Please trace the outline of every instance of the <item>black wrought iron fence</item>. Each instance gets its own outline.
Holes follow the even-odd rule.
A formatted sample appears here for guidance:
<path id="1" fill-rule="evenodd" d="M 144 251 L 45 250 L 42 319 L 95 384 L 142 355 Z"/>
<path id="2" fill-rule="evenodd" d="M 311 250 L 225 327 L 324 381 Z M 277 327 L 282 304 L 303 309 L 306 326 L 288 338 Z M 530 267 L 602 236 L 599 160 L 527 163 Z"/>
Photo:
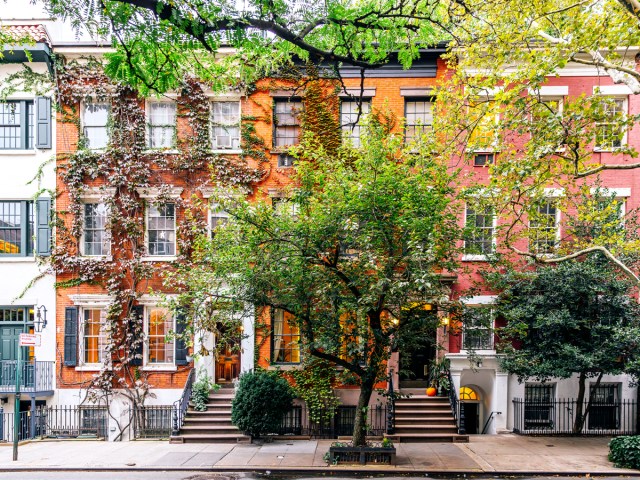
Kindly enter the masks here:
<path id="1" fill-rule="evenodd" d="M 135 407 L 128 412 L 131 416 L 131 423 L 134 439 L 147 439 L 154 438 L 158 439 L 170 437 L 173 427 L 174 405 L 160 405 L 158 406 L 151 406 Z"/>
<path id="2" fill-rule="evenodd" d="M 20 412 L 20 426 L 17 439 L 22 440 L 47 437 L 52 438 L 87 438 L 106 439 L 108 435 L 108 416 L 107 407 L 101 406 L 53 406 L 49 407 L 39 407 L 34 410 Z M 0 442 L 12 442 L 14 437 L 14 414 L 5 412 L 0 408 Z"/>
<path id="3" fill-rule="evenodd" d="M 581 409 L 583 418 L 581 431 L 576 431 L 576 419 L 579 414 L 577 399 L 542 399 L 538 401 L 527 401 L 516 397 L 513 401 L 514 409 L 514 433 L 526 435 L 589 435 L 598 436 L 621 435 L 631 435 L 637 433 L 637 402 L 632 400 L 622 400 L 611 402 L 593 402 L 587 412 L 588 402 L 584 402 Z"/>
<path id="4" fill-rule="evenodd" d="M 292 407 L 294 408 L 284 416 L 279 431 L 274 433 L 280 435 L 293 435 L 310 436 L 314 438 L 333 438 L 352 435 L 356 416 L 356 406 L 339 406 L 333 413 L 326 410 L 320 412 L 315 416 L 317 420 L 312 419 L 306 405 Z M 368 434 L 372 436 L 382 436 L 386 429 L 387 415 L 387 407 L 383 405 L 369 406 L 366 418 L 368 427 Z"/>

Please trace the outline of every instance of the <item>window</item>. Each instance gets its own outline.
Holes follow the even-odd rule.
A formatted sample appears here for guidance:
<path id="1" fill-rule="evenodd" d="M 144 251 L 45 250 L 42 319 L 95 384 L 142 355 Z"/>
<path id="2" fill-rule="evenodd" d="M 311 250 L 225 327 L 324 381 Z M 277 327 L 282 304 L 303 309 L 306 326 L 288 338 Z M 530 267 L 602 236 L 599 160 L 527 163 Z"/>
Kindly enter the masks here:
<path id="1" fill-rule="evenodd" d="M 282 154 L 278 155 L 278 167 L 291 167 L 294 165 L 295 159 L 292 155 L 285 154 Z"/>
<path id="2" fill-rule="evenodd" d="M 34 137 L 34 106 L 32 101 L 8 101 L 6 102 L 0 102 L 0 149 L 33 149 Z"/>
<path id="3" fill-rule="evenodd" d="M 469 105 L 469 112 L 468 116 L 469 120 L 468 128 L 469 130 L 468 149 L 472 151 L 487 152 L 491 152 L 496 148 L 499 116 L 496 110 L 496 107 L 492 99 L 481 98 L 476 100 L 473 104 Z"/>
<path id="4" fill-rule="evenodd" d="M 553 253 L 558 244 L 559 227 L 558 218 L 559 212 L 556 205 L 551 199 L 542 204 L 535 210 L 529 213 L 530 219 L 529 225 L 530 233 L 530 252 L 538 254 L 549 254 Z"/>
<path id="5" fill-rule="evenodd" d="M 531 110 L 531 117 L 532 127 L 536 130 L 541 129 L 553 122 L 552 124 L 557 124 L 557 120 L 560 116 L 562 111 L 562 99 L 555 99 L 545 98 L 533 104 Z"/>
<path id="6" fill-rule="evenodd" d="M 300 363 L 300 337 L 298 327 L 290 321 L 290 317 L 283 311 L 278 309 L 274 309 L 272 315 L 273 326 L 272 335 L 272 363 Z"/>
<path id="7" fill-rule="evenodd" d="M 274 102 L 274 147 L 283 147 L 298 144 L 300 139 L 300 113 L 303 107 L 301 101 L 291 101 L 288 99 L 276 99 Z"/>
<path id="8" fill-rule="evenodd" d="M 108 434 L 107 429 L 107 411 L 105 408 L 80 406 L 80 435 L 95 435 L 101 438 L 106 438 Z"/>
<path id="9" fill-rule="evenodd" d="M 152 256 L 172 256 L 176 254 L 175 246 L 176 242 L 175 209 L 175 204 L 170 203 L 155 206 L 151 205 L 148 209 L 147 222 L 148 248 L 148 254 Z"/>
<path id="10" fill-rule="evenodd" d="M 405 143 L 410 143 L 415 141 L 426 132 L 429 131 L 433 122 L 433 104 L 430 100 L 424 99 L 407 99 L 405 102 Z"/>
<path id="11" fill-rule="evenodd" d="M 227 212 L 221 209 L 217 206 L 213 206 L 211 210 L 210 223 L 210 227 L 211 237 L 215 236 L 215 233 L 218 227 L 225 225 L 228 221 L 229 216 Z"/>
<path id="12" fill-rule="evenodd" d="M 212 148 L 215 150 L 236 150 L 240 149 L 240 103 L 236 101 L 231 101 L 227 102 L 213 102 L 211 111 L 212 137 Z"/>
<path id="13" fill-rule="evenodd" d="M 109 211 L 107 205 L 100 203 L 84 204 L 84 226 L 83 239 L 84 255 L 89 256 L 103 256 L 110 255 L 110 237 L 109 232 L 106 227 Z"/>
<path id="14" fill-rule="evenodd" d="M 620 425 L 619 414 L 620 409 L 619 396 L 620 384 L 600 384 L 599 386 L 591 385 L 590 392 L 591 407 L 589 412 L 588 429 L 604 429 L 611 430 L 618 429 Z"/>
<path id="15" fill-rule="evenodd" d="M 474 166 L 485 166 L 494 164 L 495 160 L 495 154 L 493 153 L 479 153 L 474 155 Z"/>
<path id="16" fill-rule="evenodd" d="M 465 240 L 465 254 L 472 255 L 487 255 L 493 253 L 494 249 L 494 213 L 493 208 L 489 207 L 467 205 L 465 226 L 468 231 Z"/>
<path id="17" fill-rule="evenodd" d="M 174 350 L 175 340 L 166 341 L 167 337 L 174 328 L 173 318 L 167 309 L 154 307 L 152 308 L 147 308 L 146 327 L 147 337 L 146 364 L 174 364 Z"/>
<path id="18" fill-rule="evenodd" d="M 607 99 L 607 102 L 603 104 L 603 113 L 601 121 L 596 122 L 596 138 L 595 143 L 596 149 L 603 150 L 609 150 L 621 147 L 623 142 L 624 134 L 624 128 L 618 123 L 625 113 L 625 99 L 617 98 L 612 99 Z"/>
<path id="19" fill-rule="evenodd" d="M 463 345 L 463 350 L 489 350 L 493 349 L 493 313 L 490 309 L 472 308 L 467 309 L 464 316 Z"/>
<path id="20" fill-rule="evenodd" d="M 110 112 L 110 106 L 105 103 L 85 103 L 83 113 L 83 132 L 89 149 L 105 149 L 109 140 L 108 127 L 107 128 Z"/>
<path id="21" fill-rule="evenodd" d="M 106 357 L 105 347 L 106 345 L 106 334 L 105 330 L 106 318 L 106 311 L 103 309 L 83 309 L 82 341 L 82 359 L 84 364 L 103 364 Z"/>
<path id="22" fill-rule="evenodd" d="M 524 415 L 524 426 L 525 430 L 540 429 L 553 429 L 553 413 L 554 385 L 550 384 L 525 384 Z"/>
<path id="23" fill-rule="evenodd" d="M 361 122 L 364 116 L 370 113 L 371 105 L 371 99 L 362 99 L 362 102 L 352 101 L 342 101 L 341 106 L 341 122 L 343 133 L 343 138 L 351 142 L 352 146 L 356 148 L 361 146 Z"/>
<path id="24" fill-rule="evenodd" d="M 27 201 L 0 201 L 0 256 L 27 256 L 33 254 L 34 211 L 33 206 L 33 202 Z"/>
<path id="25" fill-rule="evenodd" d="M 148 112 L 147 116 L 148 124 L 148 147 L 154 149 L 170 148 L 175 146 L 176 134 L 176 103 L 172 102 L 148 102 Z"/>

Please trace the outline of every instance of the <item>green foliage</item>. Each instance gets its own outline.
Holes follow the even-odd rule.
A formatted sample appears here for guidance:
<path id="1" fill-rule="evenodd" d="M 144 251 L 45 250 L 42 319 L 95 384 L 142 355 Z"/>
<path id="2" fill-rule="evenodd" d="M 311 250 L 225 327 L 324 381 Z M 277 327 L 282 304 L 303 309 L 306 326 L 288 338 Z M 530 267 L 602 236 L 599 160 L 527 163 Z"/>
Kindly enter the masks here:
<path id="1" fill-rule="evenodd" d="M 311 422 L 320 423 L 333 418 L 336 410 L 340 403 L 334 392 L 334 385 L 336 382 L 336 371 L 335 366 L 329 362 L 310 356 L 305 356 L 302 369 L 292 371 L 291 375 L 295 381 L 294 389 L 298 397 L 304 400 L 307 406 Z"/>
<path id="2" fill-rule="evenodd" d="M 247 372 L 241 375 L 232 405 L 232 423 L 241 430 L 250 434 L 252 438 L 258 438 L 264 434 L 277 432 L 281 424 L 283 415 L 291 410 L 295 396 L 293 390 L 287 381 L 279 376 L 278 372 L 268 372 L 259 371 L 255 372 Z"/>
<path id="3" fill-rule="evenodd" d="M 609 443 L 609 452 L 608 457 L 609 461 L 613 462 L 615 467 L 622 468 L 627 468 L 640 469 L 640 436 L 621 436 L 612 439 Z"/>
<path id="4" fill-rule="evenodd" d="M 220 386 L 214 383 L 213 379 L 208 376 L 205 372 L 200 372 L 198 380 L 193 385 L 191 400 L 194 405 L 194 409 L 198 411 L 206 411 L 209 397 L 211 390 L 217 391 L 220 387 Z"/>

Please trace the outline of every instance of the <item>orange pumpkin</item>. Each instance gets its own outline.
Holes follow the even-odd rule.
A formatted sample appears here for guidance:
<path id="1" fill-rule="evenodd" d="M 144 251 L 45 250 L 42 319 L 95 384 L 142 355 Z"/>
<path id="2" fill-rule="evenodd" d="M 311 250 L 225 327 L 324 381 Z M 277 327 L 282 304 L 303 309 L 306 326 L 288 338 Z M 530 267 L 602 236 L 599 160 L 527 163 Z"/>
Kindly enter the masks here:
<path id="1" fill-rule="evenodd" d="M 433 397 L 436 396 L 436 388 L 432 387 L 430 387 L 426 389 L 426 392 L 427 396 Z"/>

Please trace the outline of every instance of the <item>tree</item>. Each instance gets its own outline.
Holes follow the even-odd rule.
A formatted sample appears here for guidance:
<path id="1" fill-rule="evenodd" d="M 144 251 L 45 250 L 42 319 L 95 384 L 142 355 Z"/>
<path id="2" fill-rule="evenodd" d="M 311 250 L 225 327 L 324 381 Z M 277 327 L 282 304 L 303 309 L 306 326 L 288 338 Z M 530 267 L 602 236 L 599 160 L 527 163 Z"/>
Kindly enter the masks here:
<path id="1" fill-rule="evenodd" d="M 587 378 L 596 378 L 596 388 L 605 374 L 629 373 L 637 379 L 638 348 L 640 344 L 640 308 L 637 301 L 631 298 L 632 285 L 625 277 L 621 278 L 602 255 L 595 254 L 582 261 L 569 261 L 553 266 L 544 266 L 525 272 L 489 273 L 488 278 L 492 286 L 500 291 L 494 310 L 495 314 L 504 318 L 506 326 L 498 331 L 504 356 L 500 364 L 504 370 L 517 376 L 520 383 L 529 379 L 543 382 L 556 378 L 568 378 L 577 373 L 579 381 L 573 433 L 580 433 L 591 405 L 591 395 L 583 410 Z"/>
<path id="2" fill-rule="evenodd" d="M 455 268 L 456 244 L 460 234 L 457 222 L 456 173 L 449 172 L 446 165 L 423 152 L 402 153 L 400 136 L 390 134 L 389 117 L 371 115 L 363 139 L 366 149 L 340 147 L 330 156 L 322 138 L 308 134 L 296 151 L 297 161 L 293 185 L 274 209 L 269 201 L 248 202 L 243 196 L 219 193 L 217 200 L 230 215 L 230 221 L 217 231 L 212 241 L 202 239 L 199 248 L 200 263 L 180 271 L 172 278 L 186 287 L 180 304 L 192 306 L 191 317 L 197 317 L 200 302 L 207 303 L 219 322 L 246 313 L 248 304 L 258 308 L 258 330 L 268 340 L 272 324 L 264 319 L 276 310 L 282 311 L 293 329 L 299 331 L 301 352 L 342 367 L 354 377 L 360 388 L 353 438 L 354 445 L 364 445 L 367 428 L 365 415 L 375 384 L 386 377 L 385 367 L 393 342 L 421 342 L 438 317 L 424 305 L 439 303 L 447 288 L 441 281 L 441 271 Z"/>

